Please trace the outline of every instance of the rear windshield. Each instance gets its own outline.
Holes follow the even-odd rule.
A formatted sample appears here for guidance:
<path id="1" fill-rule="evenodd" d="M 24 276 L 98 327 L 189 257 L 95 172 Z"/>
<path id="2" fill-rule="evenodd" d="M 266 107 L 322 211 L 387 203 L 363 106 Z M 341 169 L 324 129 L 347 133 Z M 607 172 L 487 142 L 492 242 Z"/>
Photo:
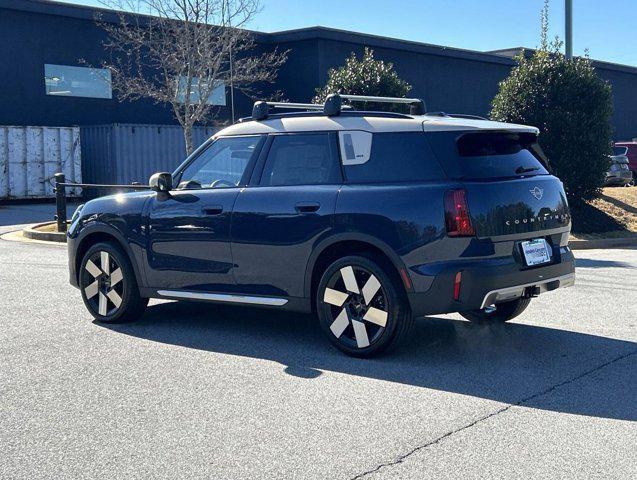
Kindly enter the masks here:
<path id="1" fill-rule="evenodd" d="M 429 137 L 430 144 L 438 157 L 441 163 L 451 177 L 470 178 L 475 179 L 543 175 L 548 174 L 547 167 L 548 163 L 537 141 L 536 135 L 529 133 L 503 132 L 430 132 Z"/>

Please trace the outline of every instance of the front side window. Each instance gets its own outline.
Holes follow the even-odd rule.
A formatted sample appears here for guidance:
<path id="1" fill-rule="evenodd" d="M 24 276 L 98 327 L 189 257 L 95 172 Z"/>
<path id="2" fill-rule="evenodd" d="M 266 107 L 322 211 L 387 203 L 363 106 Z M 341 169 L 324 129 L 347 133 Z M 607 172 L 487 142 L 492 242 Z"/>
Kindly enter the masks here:
<path id="1" fill-rule="evenodd" d="M 244 137 L 233 137 L 219 138 L 212 143 L 188 165 L 183 170 L 178 188 L 185 189 L 235 187 L 239 185 L 248 164 L 257 150 L 261 136 L 246 136 Z"/>
<path id="2" fill-rule="evenodd" d="M 328 132 L 319 134 L 300 134 L 278 135 L 274 137 L 268 156 L 261 179 L 262 186 L 302 185 L 330 184 L 341 182 L 340 168 L 336 154 L 332 147 L 333 143 Z"/>
<path id="3" fill-rule="evenodd" d="M 111 74 L 110 70 L 104 69 L 80 67 L 62 65 L 44 64 L 44 78 L 46 95 L 111 99 L 112 97 Z"/>

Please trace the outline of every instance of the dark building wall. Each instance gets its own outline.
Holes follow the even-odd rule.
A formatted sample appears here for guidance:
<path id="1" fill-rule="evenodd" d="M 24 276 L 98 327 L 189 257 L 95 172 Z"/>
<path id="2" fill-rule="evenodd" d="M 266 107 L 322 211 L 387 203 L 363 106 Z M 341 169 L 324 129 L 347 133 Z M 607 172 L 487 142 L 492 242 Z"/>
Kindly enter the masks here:
<path id="1" fill-rule="evenodd" d="M 292 42 L 283 42 L 274 44 L 271 48 L 276 48 L 282 52 L 287 52 L 287 61 L 280 69 L 278 75 L 276 84 L 273 86 L 273 90 L 280 90 L 286 100 L 298 102 L 309 102 L 314 94 L 315 88 L 319 85 L 320 79 L 320 72 L 317 60 L 319 53 L 319 41 L 315 39 Z"/>
<path id="2" fill-rule="evenodd" d="M 494 63 L 454 57 L 429 54 L 382 47 L 371 46 L 374 50 L 376 58 L 392 62 L 399 76 L 409 82 L 413 87 L 410 95 L 425 99 L 428 111 L 444 111 L 450 113 L 463 113 L 487 116 L 490 109 L 490 103 L 498 88 L 498 82 L 506 77 L 511 67 L 500 62 Z M 321 85 L 325 83 L 328 69 L 342 65 L 352 51 L 361 56 L 366 45 L 328 40 L 321 42 L 321 56 L 323 60 L 323 67 L 318 80 Z"/>
<path id="3" fill-rule="evenodd" d="M 2 52 L 0 66 L 0 76 L 3 80 L 3 89 L 10 94 L 0 102 L 0 125 L 40 125 L 55 126 L 112 123 L 174 123 L 170 110 L 147 100 L 132 102 L 119 102 L 113 99 L 84 98 L 46 95 L 44 81 L 44 63 L 77 66 L 82 58 L 92 66 L 99 66 L 106 56 L 102 44 L 106 37 L 105 32 L 93 21 L 61 16 L 11 10 L 3 10 L 0 15 L 0 48 Z"/>
<path id="4" fill-rule="evenodd" d="M 177 124 L 169 107 L 144 100 L 130 102 L 104 99 L 46 96 L 44 82 L 44 64 L 79 65 L 80 58 L 97 67 L 107 55 L 102 46 L 107 34 L 94 22 L 95 9 L 30 0 L 0 0 L 0 78 L 4 79 L 0 98 L 0 125 L 46 125 L 53 126 L 109 124 L 114 123 Z M 262 94 L 269 95 L 279 90 L 286 99 L 293 101 L 310 101 L 316 89 L 325 83 L 329 68 L 341 66 L 351 52 L 361 55 L 365 46 L 373 48 L 377 57 L 393 63 L 400 76 L 413 85 L 412 95 L 424 98 L 430 111 L 487 115 L 499 81 L 505 78 L 514 64 L 513 60 L 503 54 L 484 53 L 423 44 L 318 27 L 293 31 L 257 35 L 260 50 L 277 48 L 281 51 L 288 51 L 288 62 L 281 68 L 276 84 L 259 87 Z M 615 139 L 637 138 L 637 69 L 596 62 L 599 75 L 613 86 Z M 252 99 L 236 91 L 235 98 L 236 119 L 250 114 Z M 228 98 L 226 107 L 218 107 L 216 120 L 222 122 L 230 120 L 230 103 Z"/>
<path id="5" fill-rule="evenodd" d="M 613 70 L 598 66 L 597 71 L 599 76 L 610 83 L 612 88 L 613 102 L 613 121 L 614 132 L 613 136 L 615 140 L 629 140 L 637 137 L 637 72 L 631 73 L 619 70 Z"/>

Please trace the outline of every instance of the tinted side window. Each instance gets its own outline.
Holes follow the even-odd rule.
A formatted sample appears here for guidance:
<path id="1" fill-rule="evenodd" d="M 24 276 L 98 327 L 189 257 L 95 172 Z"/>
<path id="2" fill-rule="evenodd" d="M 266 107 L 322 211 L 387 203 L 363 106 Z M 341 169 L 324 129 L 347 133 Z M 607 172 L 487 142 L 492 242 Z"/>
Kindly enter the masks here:
<path id="1" fill-rule="evenodd" d="M 394 133 L 378 133 L 373 135 L 369 160 L 364 163 L 349 165 L 345 162 L 345 175 L 349 183 L 398 182 L 438 180 L 444 178 L 444 173 L 436 159 L 431 151 L 424 133 L 416 132 L 398 132 Z"/>
<path id="2" fill-rule="evenodd" d="M 320 134 L 291 134 L 274 136 L 261 179 L 260 184 L 264 186 L 305 185 L 337 183 L 341 181 L 340 167 L 332 146 L 332 141 L 328 133 Z"/>

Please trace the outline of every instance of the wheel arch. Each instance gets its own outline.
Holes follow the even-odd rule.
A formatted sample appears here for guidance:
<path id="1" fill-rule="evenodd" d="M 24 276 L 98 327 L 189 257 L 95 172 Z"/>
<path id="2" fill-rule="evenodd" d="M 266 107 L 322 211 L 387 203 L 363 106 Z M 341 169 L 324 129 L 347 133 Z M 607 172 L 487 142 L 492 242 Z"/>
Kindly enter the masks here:
<path id="1" fill-rule="evenodd" d="M 74 263 L 75 263 L 75 280 L 79 283 L 79 278 L 81 263 L 86 251 L 93 245 L 100 242 L 109 242 L 114 243 L 120 247 L 128 257 L 134 272 L 138 286 L 142 286 L 141 280 L 142 280 L 136 259 L 128 243 L 122 234 L 116 229 L 105 224 L 95 224 L 87 227 L 82 231 L 76 240 L 76 247 Z"/>
<path id="2" fill-rule="evenodd" d="M 344 256 L 367 253 L 372 259 L 388 270 L 388 275 L 393 278 L 404 293 L 412 291 L 411 282 L 403 280 L 409 277 L 403 262 L 397 254 L 385 243 L 373 237 L 361 234 L 344 234 L 330 237 L 322 241 L 314 250 L 310 258 L 306 269 L 304 293 L 306 298 L 310 298 L 312 311 L 316 308 L 315 301 L 316 291 L 322 274 L 333 261 Z"/>

